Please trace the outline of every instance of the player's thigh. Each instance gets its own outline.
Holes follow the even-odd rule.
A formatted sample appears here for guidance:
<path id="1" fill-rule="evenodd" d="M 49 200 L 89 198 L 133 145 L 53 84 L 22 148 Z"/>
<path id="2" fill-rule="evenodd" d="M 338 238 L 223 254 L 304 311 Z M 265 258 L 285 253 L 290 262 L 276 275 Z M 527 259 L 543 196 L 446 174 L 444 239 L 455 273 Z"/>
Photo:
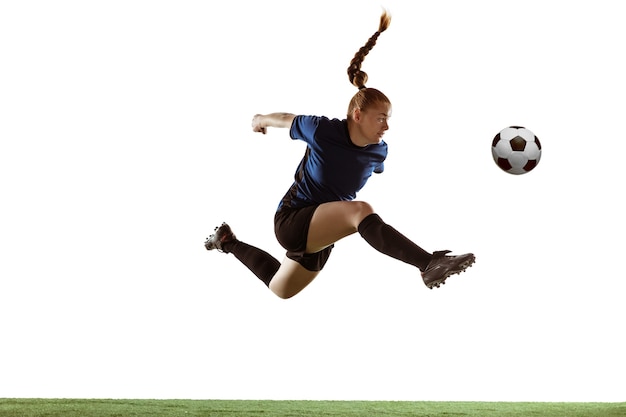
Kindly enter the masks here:
<path id="1" fill-rule="evenodd" d="M 270 282 L 269 288 L 278 296 L 285 299 L 290 298 L 297 294 L 313 281 L 320 271 L 309 271 L 297 262 L 289 258 L 285 257 L 279 269 Z"/>
<path id="2" fill-rule="evenodd" d="M 361 221 L 370 214 L 374 212 L 373 208 L 367 203 L 360 201 L 339 201 L 321 204 L 315 211 L 310 222 L 307 239 L 307 246 L 306 250 L 310 253 L 319 251 L 327 247 L 341 239 L 356 232 Z"/>

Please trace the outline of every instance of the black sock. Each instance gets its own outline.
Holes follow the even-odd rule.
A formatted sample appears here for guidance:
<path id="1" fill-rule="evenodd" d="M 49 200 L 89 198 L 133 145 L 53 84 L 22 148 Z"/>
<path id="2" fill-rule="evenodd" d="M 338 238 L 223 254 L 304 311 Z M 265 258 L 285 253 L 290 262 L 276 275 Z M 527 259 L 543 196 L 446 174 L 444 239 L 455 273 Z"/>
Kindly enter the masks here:
<path id="1" fill-rule="evenodd" d="M 358 226 L 358 231 L 365 240 L 374 248 L 380 252 L 394 258 L 415 266 L 423 272 L 432 258 L 432 255 L 421 248 L 392 227 L 386 224 L 378 215 L 374 213 L 366 217 Z"/>
<path id="2" fill-rule="evenodd" d="M 269 287 L 270 282 L 280 266 L 280 262 L 268 253 L 262 250 L 238 240 L 234 240 L 224 244 L 223 247 L 224 252 L 231 253 L 260 279 L 265 285 Z"/>

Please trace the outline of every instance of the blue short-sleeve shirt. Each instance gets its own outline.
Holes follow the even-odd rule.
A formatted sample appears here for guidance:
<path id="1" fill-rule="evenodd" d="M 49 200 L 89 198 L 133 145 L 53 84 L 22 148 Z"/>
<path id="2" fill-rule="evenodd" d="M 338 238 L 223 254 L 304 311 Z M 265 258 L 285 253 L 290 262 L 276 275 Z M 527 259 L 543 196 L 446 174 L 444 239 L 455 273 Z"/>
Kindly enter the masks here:
<path id="1" fill-rule="evenodd" d="M 334 201 L 352 201 L 373 173 L 382 173 L 388 149 L 385 141 L 363 147 L 355 146 L 350 139 L 346 120 L 332 119 L 321 116 L 300 116 L 294 118 L 290 131 L 290 138 L 302 140 L 307 143 L 306 152 L 296 171 L 294 182 L 280 203 L 278 209 L 285 207 L 297 208 Z"/>

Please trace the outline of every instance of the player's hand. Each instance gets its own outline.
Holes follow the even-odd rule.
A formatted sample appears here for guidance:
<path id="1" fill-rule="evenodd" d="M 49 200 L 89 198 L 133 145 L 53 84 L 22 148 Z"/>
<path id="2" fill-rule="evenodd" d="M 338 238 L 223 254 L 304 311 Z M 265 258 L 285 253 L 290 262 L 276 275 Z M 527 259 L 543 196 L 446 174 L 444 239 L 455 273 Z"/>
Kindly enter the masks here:
<path id="1" fill-rule="evenodd" d="M 266 134 L 266 128 L 263 123 L 263 115 L 258 114 L 253 117 L 252 122 L 252 128 L 253 132 L 259 132 L 265 134 Z"/>

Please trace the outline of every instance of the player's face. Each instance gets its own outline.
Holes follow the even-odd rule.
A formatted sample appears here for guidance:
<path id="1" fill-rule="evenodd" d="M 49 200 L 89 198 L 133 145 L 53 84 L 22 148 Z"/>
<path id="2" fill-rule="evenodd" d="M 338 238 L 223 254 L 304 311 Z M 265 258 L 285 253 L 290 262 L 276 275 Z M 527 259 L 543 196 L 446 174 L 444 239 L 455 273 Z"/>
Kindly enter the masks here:
<path id="1" fill-rule="evenodd" d="M 389 129 L 388 122 L 389 117 L 391 117 L 391 104 L 380 103 L 361 111 L 358 119 L 364 145 L 373 144 L 377 144 L 382 141 L 384 133 Z"/>

